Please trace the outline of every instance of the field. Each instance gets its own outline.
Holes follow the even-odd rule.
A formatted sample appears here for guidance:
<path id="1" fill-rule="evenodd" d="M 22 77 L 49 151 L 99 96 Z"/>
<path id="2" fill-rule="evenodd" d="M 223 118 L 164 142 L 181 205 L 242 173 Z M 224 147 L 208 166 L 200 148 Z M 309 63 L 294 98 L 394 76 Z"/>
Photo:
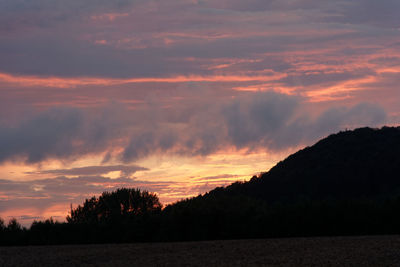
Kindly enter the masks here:
<path id="1" fill-rule="evenodd" d="M 0 266 L 149 266 L 400 266 L 400 236 L 373 236 L 369 237 L 344 237 L 300 238 L 249 240 L 212 241 L 194 242 L 126 244 L 49 246 L 14 247 L 0 247 Z"/>

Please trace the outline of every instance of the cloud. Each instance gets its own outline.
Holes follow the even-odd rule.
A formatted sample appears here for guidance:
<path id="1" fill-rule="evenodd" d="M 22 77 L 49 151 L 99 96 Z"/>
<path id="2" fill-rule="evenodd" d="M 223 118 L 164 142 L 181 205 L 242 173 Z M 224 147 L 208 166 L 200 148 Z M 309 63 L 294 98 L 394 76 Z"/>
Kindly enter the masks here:
<path id="1" fill-rule="evenodd" d="M 384 0 L 380 1 L 368 0 L 355 0 L 347 1 L 339 0 L 334 2 L 327 0 L 254 0 L 244 2 L 239 0 L 235 0 L 209 1 L 200 1 L 204 6 L 246 12 L 275 11 L 275 12 L 284 11 L 297 11 L 304 10 L 314 12 L 316 19 L 318 14 L 323 21 L 360 24 L 369 24 L 378 26 L 391 27 L 397 28 L 400 24 L 400 19 L 398 15 L 400 8 L 400 3 L 396 0 Z"/>
<path id="2" fill-rule="evenodd" d="M 362 103 L 352 107 L 335 107 L 326 109 L 319 115 L 311 114 L 306 111 L 307 102 L 302 97 L 270 92 L 259 92 L 255 93 L 239 93 L 232 99 L 223 98 L 217 103 L 205 96 L 197 96 L 198 106 L 183 103 L 174 107 L 180 111 L 180 117 L 170 116 L 168 108 L 164 108 L 150 102 L 141 109 L 129 110 L 118 104 L 100 107 L 93 112 L 82 109 L 67 108 L 49 109 L 12 126 L 0 125 L 0 163 L 11 160 L 38 163 L 49 159 L 70 160 L 90 154 L 111 153 L 123 162 L 128 163 L 151 155 L 170 153 L 190 156 L 207 155 L 232 147 L 237 149 L 280 150 L 307 144 L 327 134 L 347 127 L 380 125 L 386 121 L 386 112 L 377 105 Z M 127 173 L 135 172 L 138 167 L 118 166 L 96 166 L 67 170 L 47 171 L 51 173 L 68 174 L 100 174 L 107 171 L 118 170 Z"/>
<path id="3" fill-rule="evenodd" d="M 136 187 L 154 192 L 161 192 L 168 189 L 175 183 L 168 181 L 142 181 L 129 178 L 122 178 L 112 179 L 107 177 L 97 176 L 81 176 L 74 178 L 68 178 L 60 176 L 60 177 L 27 181 L 17 181 L 0 179 L 0 212 L 21 208 L 25 206 L 33 207 L 43 211 L 56 204 L 63 204 L 67 206 L 71 203 L 75 204 L 80 203 L 86 198 L 91 196 L 100 194 L 105 191 L 112 191 L 124 187 Z"/>
<path id="4" fill-rule="evenodd" d="M 160 180 L 145 181 L 128 178 L 121 178 L 113 179 L 101 176 L 81 176 L 74 178 L 68 178 L 60 176 L 46 179 L 41 179 L 26 181 L 17 181 L 0 179 L 0 215 L 4 218 L 8 218 L 15 217 L 27 227 L 34 220 L 44 220 L 51 216 L 56 219 L 62 221 L 64 220 L 71 205 L 75 207 L 82 204 L 85 199 L 94 196 L 98 196 L 105 191 L 114 191 L 119 188 L 138 188 L 152 192 L 156 192 L 160 199 L 164 204 L 201 193 L 203 193 L 217 186 L 229 184 L 230 180 L 222 181 L 197 181 L 192 185 L 180 182 Z"/>
<path id="5" fill-rule="evenodd" d="M 128 177 L 138 171 L 145 171 L 149 169 L 143 167 L 132 165 L 113 165 L 111 166 L 90 166 L 75 168 L 67 169 L 63 169 L 47 170 L 35 172 L 30 172 L 27 174 L 47 174 L 75 176 L 97 175 L 101 175 L 106 174 L 110 172 L 119 171 L 121 172 L 121 177 Z"/>
<path id="6" fill-rule="evenodd" d="M 105 153 L 104 163 L 116 159 L 128 163 L 157 153 L 170 153 L 193 156 L 206 155 L 229 148 L 277 150 L 310 142 L 345 125 L 378 125 L 385 121 L 385 112 L 380 107 L 392 101 L 387 97 L 374 104 L 358 104 L 381 96 L 383 91 L 395 91 L 399 51 L 397 26 L 399 5 L 397 0 L 384 0 L 379 2 L 372 0 L 331 1 L 325 0 L 253 0 L 246 2 L 236 0 L 160 1 L 126 0 L 52 1 L 5 0 L 0 2 L 0 52 L 0 146 L 0 163 L 10 160 L 39 163 L 49 159 L 71 160 L 84 155 Z M 329 102 L 324 110 L 307 111 L 308 100 Z M 266 93 L 243 93 L 234 90 L 260 90 L 279 90 L 288 94 Z M 22 114 L 24 109 L 41 110 L 40 114 L 33 112 L 23 119 L 14 114 Z M 333 100 L 343 100 L 340 104 L 332 105 Z M 117 104 L 107 105 L 108 98 Z M 392 68 L 390 75 L 383 68 Z M 392 104 L 389 112 L 398 109 Z M 358 111 L 358 121 L 353 118 Z"/>
<path id="7" fill-rule="evenodd" d="M 73 143 L 82 131 L 83 125 L 83 120 L 81 111 L 74 109 L 55 109 L 20 123 L 18 127 L 0 127 L 0 142 L 2 149 L 0 152 L 0 162 L 18 155 L 25 155 L 27 162 L 38 162 L 43 160 L 50 156 L 57 157 L 61 157 L 72 154 L 76 148 Z"/>
<path id="8" fill-rule="evenodd" d="M 296 86 L 300 86 L 305 88 L 309 88 L 317 85 L 319 89 L 322 85 L 337 84 L 344 81 L 354 80 L 373 75 L 374 71 L 364 68 L 366 69 L 353 69 L 349 71 L 340 71 L 329 73 L 325 73 L 324 71 L 309 73 L 307 71 L 303 72 L 300 71 L 282 79 L 279 81 L 285 83 L 288 87 Z"/>
<path id="9" fill-rule="evenodd" d="M 82 1 L 72 0 L 67 2 L 60 0 L 39 0 L 35 1 L 23 0 L 2 0 L 0 3 L 0 30 L 9 31 L 23 28 L 40 27 L 47 28 L 53 25 L 61 22 L 65 22 L 71 19 L 77 19 L 83 16 L 87 16 L 92 13 L 104 11 L 116 11 L 141 1 L 129 0 L 110 0 L 112 1 L 94 0 Z"/>
<path id="10" fill-rule="evenodd" d="M 109 1 L 94 0 L 86 1 L 71 0 L 67 2 L 59 0 L 53 1 L 2 0 L 0 4 L 0 26 L 7 34 L 0 35 L 0 70 L 7 73 L 33 75 L 69 77 L 73 76 L 112 77 L 167 77 L 177 75 L 211 75 L 222 71 L 209 69 L 210 61 L 203 65 L 186 59 L 195 58 L 212 60 L 224 58 L 245 59 L 261 59 L 262 64 L 254 62 L 247 68 L 243 67 L 235 72 L 256 69 L 264 69 L 285 70 L 290 65 L 289 58 L 280 57 L 277 53 L 294 51 L 299 52 L 319 48 L 336 49 L 352 47 L 356 52 L 364 47 L 364 43 L 370 43 L 381 49 L 381 40 L 397 39 L 397 31 L 378 31 L 374 25 L 385 25 L 390 29 L 398 29 L 399 21 L 397 14 L 400 7 L 397 0 L 386 0 L 378 2 L 373 0 L 331 1 L 320 0 L 270 1 L 253 0 L 249 2 L 237 1 L 189 1 L 172 0 L 167 3 L 160 1 L 135 1 L 131 0 Z M 286 62 L 272 62 L 266 55 L 286 60 Z"/>
<path id="11" fill-rule="evenodd" d="M 107 113 L 107 109 L 103 110 L 104 113 L 97 118 L 92 119 L 88 118 L 89 115 L 82 110 L 71 108 L 54 108 L 41 113 L 38 115 L 22 121 L 16 127 L 0 126 L 0 142 L 2 149 L 0 152 L 0 162 L 7 160 L 16 160 L 20 157 L 30 163 L 35 163 L 40 162 L 49 158 L 63 158 L 67 159 L 86 150 L 89 153 L 94 153 L 106 149 L 110 136 L 117 137 L 113 133 L 120 130 L 111 128 L 114 126 L 118 127 L 111 119 Z"/>
<path id="12" fill-rule="evenodd" d="M 261 140 L 270 137 L 275 133 L 279 133 L 282 129 L 286 127 L 288 122 L 293 115 L 299 102 L 299 98 L 297 97 L 268 92 L 266 93 L 257 93 L 254 95 L 235 100 L 224 107 L 223 112 L 224 118 L 226 122 L 228 133 L 228 137 L 235 146 L 239 148 L 245 148 L 251 143 L 257 144 Z M 269 140 L 272 142 L 275 140 Z"/>
<path id="13" fill-rule="evenodd" d="M 244 101 L 240 102 L 232 103 L 225 108 L 225 115 L 228 131 L 228 137 L 233 145 L 239 148 L 257 149 L 262 148 L 272 150 L 280 150 L 307 144 L 330 133 L 337 131 L 346 127 L 352 128 L 357 127 L 379 125 L 386 121 L 386 112 L 381 107 L 368 103 L 361 103 L 352 107 L 337 107 L 329 108 L 319 115 L 315 117 L 310 114 L 302 113 L 302 103 L 301 98 L 273 93 L 268 93 L 264 94 L 256 94 L 249 97 Z"/>
<path id="14" fill-rule="evenodd" d="M 393 0 L 384 0 L 380 1 L 368 0 L 353 0 L 346 4 L 342 11 L 342 16 L 335 18 L 335 22 L 344 22 L 358 24 L 366 24 L 387 28 L 392 28 L 397 29 L 400 25 L 400 19 L 398 15 L 398 11 L 400 10 L 400 5 L 399 1 Z"/>
<path id="15" fill-rule="evenodd" d="M 234 178 L 236 179 L 242 176 L 238 175 L 228 174 L 221 174 L 219 175 L 211 176 L 199 177 L 195 177 L 192 179 L 197 180 L 204 181 L 221 180 L 226 179 L 226 181 L 233 181 L 228 179 L 230 178 L 230 179 Z M 248 178 L 247 176 L 246 178 Z"/>
<path id="16" fill-rule="evenodd" d="M 28 163 L 38 163 L 52 158 L 57 159 L 73 160 L 73 157 L 97 153 L 106 151 L 112 144 L 118 146 L 120 141 L 116 139 L 123 138 L 127 133 L 127 128 L 131 127 L 134 122 L 129 116 L 125 108 L 121 108 L 116 103 L 110 103 L 97 109 L 93 112 L 84 109 L 65 107 L 50 108 L 42 112 L 31 115 L 24 113 L 24 118 L 20 118 L 15 122 L 6 122 L 0 123 L 0 144 L 3 149 L 0 152 L 0 163 L 8 160 L 15 161 L 24 161 Z"/>

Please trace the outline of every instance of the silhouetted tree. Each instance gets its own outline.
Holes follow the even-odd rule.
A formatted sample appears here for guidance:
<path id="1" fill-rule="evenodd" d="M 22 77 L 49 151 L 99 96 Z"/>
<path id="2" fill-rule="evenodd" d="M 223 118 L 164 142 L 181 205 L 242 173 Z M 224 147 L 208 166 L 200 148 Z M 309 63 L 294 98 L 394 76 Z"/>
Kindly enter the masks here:
<path id="1" fill-rule="evenodd" d="M 6 227 L 3 219 L 1 217 L 0 219 L 0 232 L 4 231 Z"/>
<path id="2" fill-rule="evenodd" d="M 16 218 L 11 218 L 7 226 L 7 231 L 16 232 L 21 231 L 22 229 L 21 225 L 18 222 Z"/>
<path id="3" fill-rule="evenodd" d="M 138 189 L 123 188 L 112 192 L 105 192 L 98 198 L 94 197 L 85 200 L 83 206 L 79 206 L 75 209 L 71 209 L 70 214 L 67 218 L 68 223 L 84 223 L 88 224 L 105 223 L 109 222 L 112 223 L 118 222 L 129 219 L 133 219 L 140 216 L 144 216 L 155 213 L 160 212 L 162 207 L 156 194 Z"/>
<path id="4" fill-rule="evenodd" d="M 5 226 L 4 221 L 0 219 L 0 245 L 22 245 L 26 244 L 26 234 L 27 230 L 21 226 L 15 218 L 13 218 L 8 222 L 7 226 Z"/>
<path id="5" fill-rule="evenodd" d="M 73 231 L 78 231 L 82 233 L 81 238 L 81 242 L 118 242 L 141 241 L 152 240 L 158 233 L 160 221 L 159 217 L 161 212 L 162 206 L 156 194 L 131 188 L 122 188 L 112 192 L 103 192 L 102 196 L 86 199 L 82 206 L 80 204 L 76 209 L 71 208 L 70 214 L 67 218 L 68 225 L 75 227 Z"/>

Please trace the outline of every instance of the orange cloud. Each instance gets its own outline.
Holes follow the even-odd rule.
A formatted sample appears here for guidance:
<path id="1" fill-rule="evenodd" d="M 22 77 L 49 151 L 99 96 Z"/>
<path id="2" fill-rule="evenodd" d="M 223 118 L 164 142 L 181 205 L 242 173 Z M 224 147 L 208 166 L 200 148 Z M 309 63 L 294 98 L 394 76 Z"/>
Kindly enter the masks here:
<path id="1" fill-rule="evenodd" d="M 94 85 L 105 86 L 135 83 L 172 83 L 195 82 L 242 82 L 257 81 L 264 82 L 276 80 L 286 77 L 286 74 L 274 73 L 270 75 L 251 76 L 247 75 L 218 75 L 210 76 L 192 75 L 186 76 L 180 75 L 173 77 L 155 77 L 133 78 L 122 79 L 87 77 L 74 77 L 70 78 L 56 77 L 25 76 L 12 75 L 4 73 L 0 73 L 0 82 L 8 83 L 26 87 L 42 86 L 60 88 L 73 88 L 79 86 L 87 86 Z"/>
<path id="2" fill-rule="evenodd" d="M 355 91 L 365 90 L 362 85 L 365 84 L 374 82 L 378 79 L 374 76 L 370 76 L 365 78 L 354 80 L 347 81 L 325 88 L 324 89 L 320 88 L 316 90 L 305 92 L 306 96 L 310 99 L 311 102 L 318 102 L 336 100 L 341 100 L 346 99 L 351 97 L 349 94 Z"/>

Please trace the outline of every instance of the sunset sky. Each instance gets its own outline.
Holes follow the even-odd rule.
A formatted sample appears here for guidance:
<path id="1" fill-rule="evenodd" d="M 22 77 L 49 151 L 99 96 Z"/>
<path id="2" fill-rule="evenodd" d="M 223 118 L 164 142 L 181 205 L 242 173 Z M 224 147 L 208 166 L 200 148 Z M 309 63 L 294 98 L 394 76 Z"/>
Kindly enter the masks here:
<path id="1" fill-rule="evenodd" d="M 164 204 L 206 192 L 214 187 L 249 178 L 268 169 L 291 153 L 333 132 L 365 126 L 400 125 L 400 0 L 392 0 L 141 0 L 0 0 L 0 216 L 7 221 L 13 216 L 26 225 L 34 219 L 52 218 L 63 221 L 72 203 L 75 207 L 86 198 L 121 187 L 137 187 L 157 193 Z"/>

